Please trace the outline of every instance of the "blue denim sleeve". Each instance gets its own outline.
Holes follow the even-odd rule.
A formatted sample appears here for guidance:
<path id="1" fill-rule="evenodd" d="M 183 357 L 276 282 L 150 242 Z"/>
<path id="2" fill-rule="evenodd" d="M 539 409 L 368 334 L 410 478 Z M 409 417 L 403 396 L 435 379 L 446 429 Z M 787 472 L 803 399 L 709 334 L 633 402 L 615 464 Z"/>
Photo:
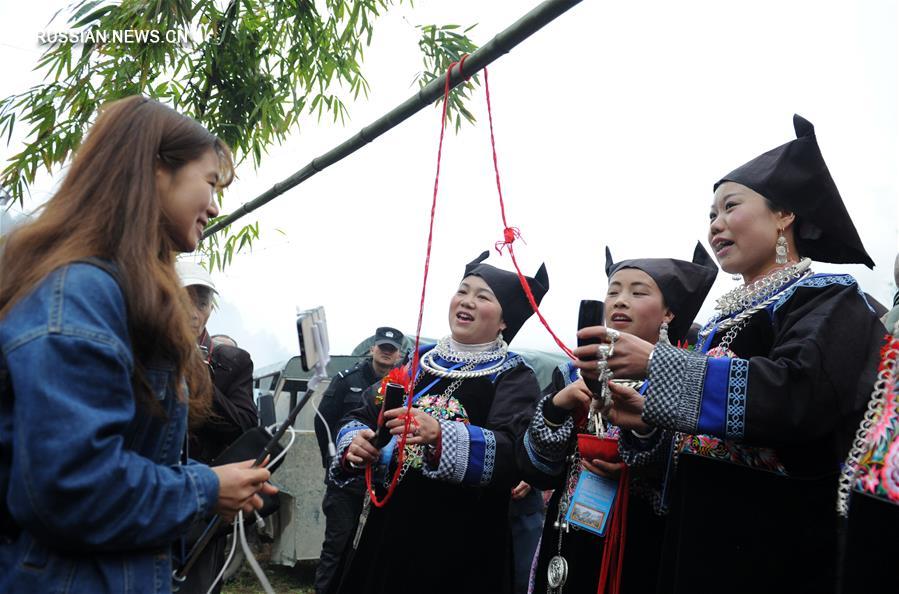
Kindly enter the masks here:
<path id="1" fill-rule="evenodd" d="M 143 426 L 135 421 L 137 404 L 130 385 L 131 365 L 123 300 L 115 281 L 103 273 L 71 274 L 67 280 L 42 290 L 46 307 L 32 307 L 18 320 L 4 320 L 22 331 L 12 340 L 7 327 L 3 348 L 15 395 L 13 449 L 7 504 L 16 523 L 36 536 L 59 547 L 83 550 L 131 549 L 165 545 L 177 538 L 196 520 L 210 513 L 217 500 L 218 478 L 206 465 L 163 465 L 125 446 Z M 35 299 L 41 301 L 41 289 Z"/>

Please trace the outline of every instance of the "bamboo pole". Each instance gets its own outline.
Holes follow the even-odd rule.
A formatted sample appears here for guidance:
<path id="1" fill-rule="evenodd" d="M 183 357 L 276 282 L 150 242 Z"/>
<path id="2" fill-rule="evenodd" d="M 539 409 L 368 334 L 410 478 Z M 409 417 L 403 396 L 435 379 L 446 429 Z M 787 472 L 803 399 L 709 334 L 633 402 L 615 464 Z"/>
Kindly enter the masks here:
<path id="1" fill-rule="evenodd" d="M 363 128 L 353 136 L 336 147 L 310 161 L 307 165 L 254 199 L 244 204 L 205 230 L 203 237 L 207 238 L 303 182 L 324 169 L 350 155 L 442 97 L 444 92 L 445 78 L 440 75 L 417 93 L 389 112 Z M 483 69 L 582 0 L 547 0 L 529 12 L 466 58 L 464 74 L 457 66 L 453 68 L 450 79 L 450 88 L 455 88 L 467 78 Z"/>

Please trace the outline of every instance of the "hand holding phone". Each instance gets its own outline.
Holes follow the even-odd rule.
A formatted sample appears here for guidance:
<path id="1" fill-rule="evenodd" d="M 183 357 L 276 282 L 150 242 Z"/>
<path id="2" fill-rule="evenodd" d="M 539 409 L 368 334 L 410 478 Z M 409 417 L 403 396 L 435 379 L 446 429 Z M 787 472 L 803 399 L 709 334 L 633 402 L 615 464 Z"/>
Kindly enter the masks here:
<path id="1" fill-rule="evenodd" d="M 383 412 L 403 406 L 405 391 L 404 386 L 391 382 L 387 382 L 385 389 L 385 393 L 381 411 L 379 418 L 379 424 L 375 435 L 373 439 L 373 445 L 380 450 L 389 443 L 391 436 L 389 429 L 385 426 L 386 420 Z"/>
<path id="2" fill-rule="evenodd" d="M 604 325 L 604 304 L 602 301 L 590 300 L 582 300 L 580 303 L 578 319 L 578 330 L 589 327 Z M 602 391 L 601 385 L 599 381 L 583 377 L 585 383 L 597 398 L 601 395 Z M 578 338 L 578 346 L 597 344 L 601 342 L 598 338 Z M 590 358 L 591 361 L 596 358 L 595 356 Z"/>

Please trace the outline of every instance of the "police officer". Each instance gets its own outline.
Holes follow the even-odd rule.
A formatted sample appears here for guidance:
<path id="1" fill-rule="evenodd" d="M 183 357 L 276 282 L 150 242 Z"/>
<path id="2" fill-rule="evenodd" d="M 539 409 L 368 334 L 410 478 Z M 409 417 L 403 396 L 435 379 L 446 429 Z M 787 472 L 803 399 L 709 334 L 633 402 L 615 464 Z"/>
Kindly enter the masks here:
<path id="1" fill-rule="evenodd" d="M 332 439 L 336 438 L 339 422 L 347 413 L 361 406 L 363 394 L 368 387 L 380 382 L 385 375 L 400 362 L 403 354 L 401 350 L 403 334 L 394 328 L 382 327 L 376 329 L 374 344 L 370 350 L 370 356 L 351 369 L 343 371 L 333 378 L 319 405 L 319 411 L 327 422 Z M 326 480 L 326 490 L 322 505 L 326 520 L 325 536 L 315 579 L 315 590 L 317 594 L 327 592 L 330 582 L 334 578 L 343 550 L 355 531 L 363 501 L 365 486 L 361 479 L 343 487 L 335 486 Z M 316 416 L 315 428 L 322 455 L 323 466 L 327 469 L 330 462 L 327 433 L 321 420 Z"/>

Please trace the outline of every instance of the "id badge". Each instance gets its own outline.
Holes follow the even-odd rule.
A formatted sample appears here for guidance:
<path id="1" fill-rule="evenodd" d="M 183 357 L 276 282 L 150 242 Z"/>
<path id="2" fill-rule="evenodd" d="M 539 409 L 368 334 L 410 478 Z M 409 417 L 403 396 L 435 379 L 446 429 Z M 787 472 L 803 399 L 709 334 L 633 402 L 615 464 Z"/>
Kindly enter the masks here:
<path id="1" fill-rule="evenodd" d="M 608 522 L 618 489 L 618 480 L 600 476 L 586 469 L 582 469 L 566 515 L 566 521 L 580 529 L 589 531 L 600 536 L 604 536 Z"/>

